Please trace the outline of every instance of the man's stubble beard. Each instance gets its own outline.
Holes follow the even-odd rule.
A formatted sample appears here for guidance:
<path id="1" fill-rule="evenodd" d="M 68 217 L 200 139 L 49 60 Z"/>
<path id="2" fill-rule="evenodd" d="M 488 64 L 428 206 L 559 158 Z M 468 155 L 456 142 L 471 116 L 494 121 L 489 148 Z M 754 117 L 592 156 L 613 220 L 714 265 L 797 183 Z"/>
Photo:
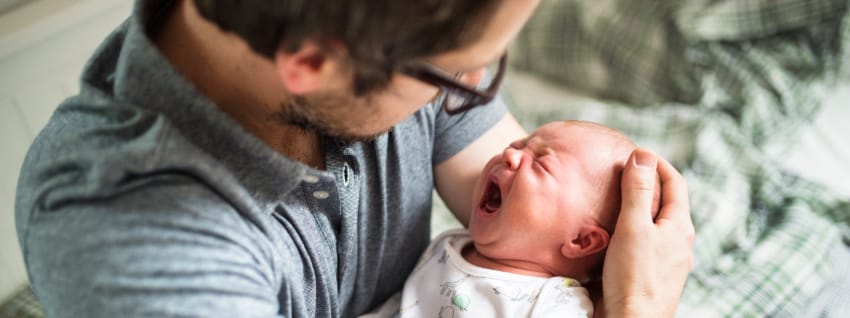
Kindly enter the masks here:
<path id="1" fill-rule="evenodd" d="M 386 129 L 375 134 L 359 134 L 351 132 L 340 123 L 334 123 L 328 119 L 337 118 L 345 118 L 334 112 L 352 106 L 353 101 L 340 96 L 328 95 L 309 97 L 298 95 L 287 98 L 281 103 L 277 111 L 271 115 L 271 119 L 282 125 L 291 125 L 320 136 L 333 138 L 337 141 L 348 143 L 363 142 L 369 142 L 389 131 L 392 127 Z M 367 104 L 363 112 L 375 112 Z M 360 113 L 359 116 L 368 116 L 369 114 Z"/>

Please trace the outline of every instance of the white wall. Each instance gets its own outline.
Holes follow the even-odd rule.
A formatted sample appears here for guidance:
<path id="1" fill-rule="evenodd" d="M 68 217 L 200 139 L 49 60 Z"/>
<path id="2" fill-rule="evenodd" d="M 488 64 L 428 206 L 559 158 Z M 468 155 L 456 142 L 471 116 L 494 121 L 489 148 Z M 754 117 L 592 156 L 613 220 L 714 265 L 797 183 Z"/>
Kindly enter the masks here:
<path id="1" fill-rule="evenodd" d="M 61 100 L 77 91 L 78 87 L 77 79 L 87 58 L 107 34 L 129 15 L 134 1 L 127 0 L 38 0 L 19 6 L 0 16 L 0 300 L 4 299 L 13 291 L 26 282 L 26 276 L 18 245 L 14 222 L 14 198 L 19 169 L 28 146 Z"/>

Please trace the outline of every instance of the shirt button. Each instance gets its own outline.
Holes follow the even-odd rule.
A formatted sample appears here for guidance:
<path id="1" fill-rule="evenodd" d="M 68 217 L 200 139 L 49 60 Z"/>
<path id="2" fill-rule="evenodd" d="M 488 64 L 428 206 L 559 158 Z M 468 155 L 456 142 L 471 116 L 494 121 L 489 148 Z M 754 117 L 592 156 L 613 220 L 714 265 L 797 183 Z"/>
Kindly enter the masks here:
<path id="1" fill-rule="evenodd" d="M 302 178 L 303 181 L 309 183 L 316 183 L 319 181 L 319 177 L 313 175 L 305 174 Z"/>
<path id="2" fill-rule="evenodd" d="M 325 191 L 317 191 L 313 192 L 313 197 L 317 199 L 325 199 L 329 197 L 329 193 Z"/>

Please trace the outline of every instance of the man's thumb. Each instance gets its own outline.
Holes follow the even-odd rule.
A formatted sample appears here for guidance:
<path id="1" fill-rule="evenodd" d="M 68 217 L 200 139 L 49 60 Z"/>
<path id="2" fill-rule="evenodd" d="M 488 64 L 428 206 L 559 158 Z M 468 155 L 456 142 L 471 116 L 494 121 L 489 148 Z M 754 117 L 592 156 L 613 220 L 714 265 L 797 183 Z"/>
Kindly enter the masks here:
<path id="1" fill-rule="evenodd" d="M 633 151 L 624 169 L 621 181 L 621 189 L 622 201 L 619 221 L 636 222 L 645 222 L 652 223 L 652 203 L 655 191 L 658 159 L 656 155 L 649 150 L 638 148 Z"/>

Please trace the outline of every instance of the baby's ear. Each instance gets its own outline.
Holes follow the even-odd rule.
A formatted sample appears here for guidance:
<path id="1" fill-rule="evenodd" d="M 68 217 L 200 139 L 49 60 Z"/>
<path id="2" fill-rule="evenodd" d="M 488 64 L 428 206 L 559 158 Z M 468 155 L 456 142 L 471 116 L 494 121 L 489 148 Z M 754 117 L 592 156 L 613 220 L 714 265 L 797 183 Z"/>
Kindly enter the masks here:
<path id="1" fill-rule="evenodd" d="M 564 257 L 575 259 L 585 257 L 600 252 L 606 248 L 608 244 L 609 238 L 608 232 L 598 225 L 590 224 L 586 224 L 581 226 L 577 236 L 566 242 L 562 245 L 561 250 Z"/>

